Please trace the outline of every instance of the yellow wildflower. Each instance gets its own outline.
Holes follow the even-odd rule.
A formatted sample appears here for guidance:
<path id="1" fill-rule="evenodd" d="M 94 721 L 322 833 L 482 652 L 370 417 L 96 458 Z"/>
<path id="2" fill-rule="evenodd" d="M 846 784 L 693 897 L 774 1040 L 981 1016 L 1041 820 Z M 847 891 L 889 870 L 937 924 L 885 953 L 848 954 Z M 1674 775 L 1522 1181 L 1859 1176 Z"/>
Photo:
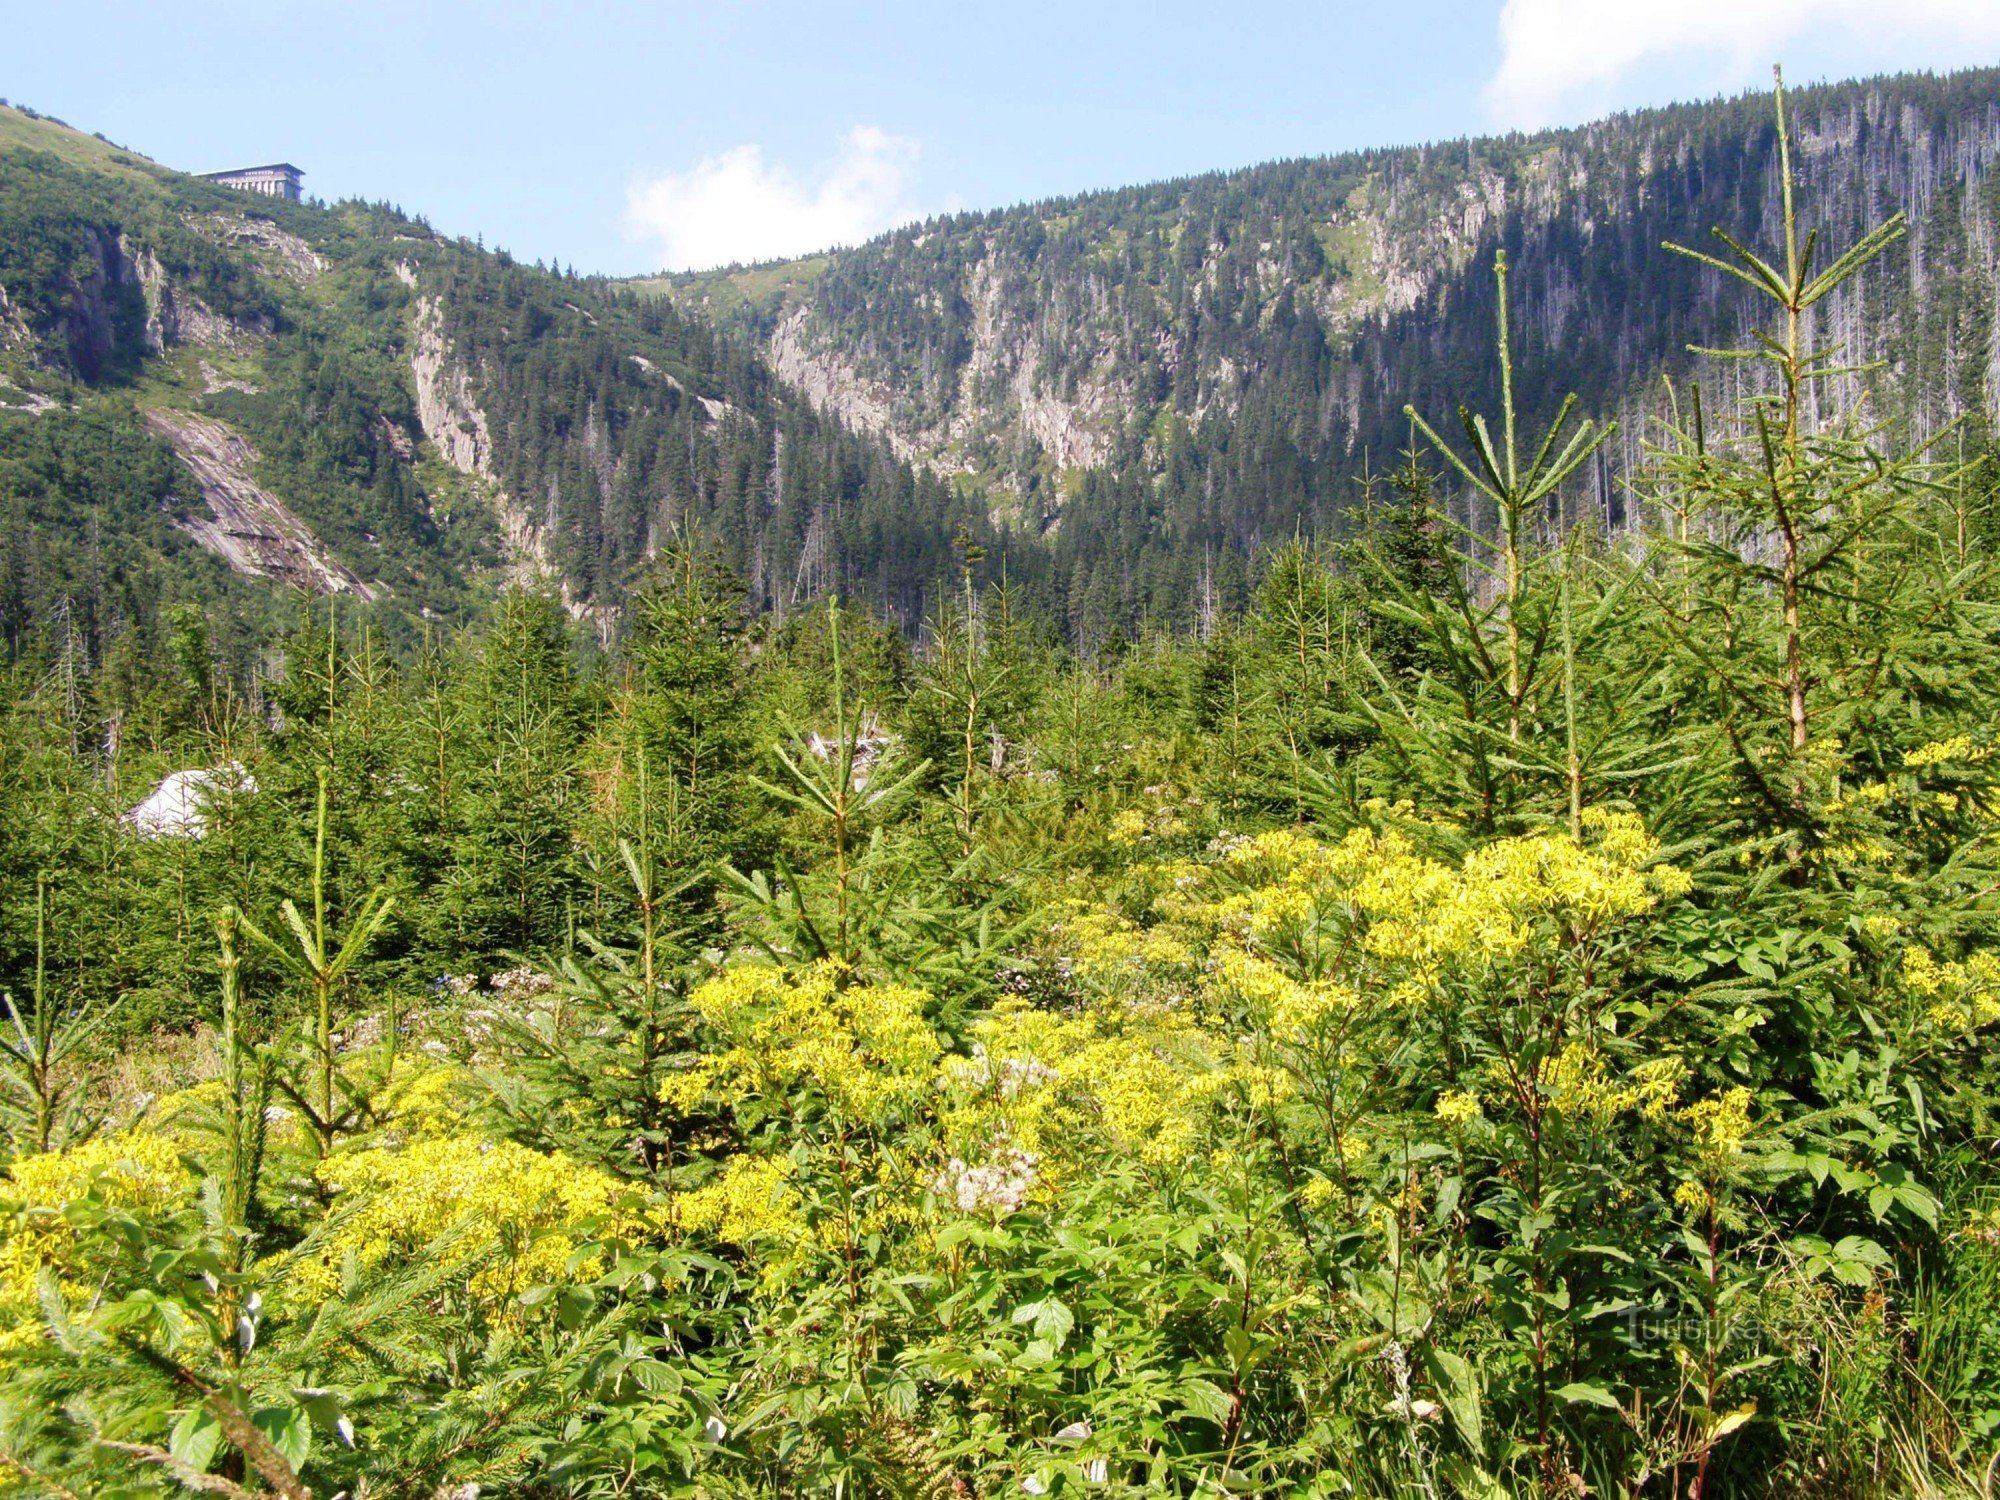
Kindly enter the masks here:
<path id="1" fill-rule="evenodd" d="M 1104 986 L 1117 987 L 1145 977 L 1150 970 L 1183 969 L 1192 966 L 1195 956 L 1179 933 L 1165 924 L 1146 929 L 1116 913 L 1100 910 L 1083 912 L 1062 922 L 1055 935 L 1064 940 L 1068 959 L 1078 977 Z"/>
<path id="2" fill-rule="evenodd" d="M 404 1140 L 441 1138 L 455 1133 L 463 1126 L 464 1106 L 461 1095 L 465 1079 L 458 1068 L 403 1056 L 399 1058 L 378 1097 L 380 1111 L 389 1116 L 396 1134 Z"/>
<path id="3" fill-rule="evenodd" d="M 1647 1120 L 1659 1121 L 1672 1109 L 1687 1071 L 1679 1058 L 1657 1059 L 1637 1067 L 1624 1081 L 1611 1079 L 1604 1057 L 1591 1045 L 1573 1042 L 1543 1066 L 1539 1082 L 1554 1109 L 1567 1117 L 1592 1120 L 1602 1126 L 1618 1115 L 1636 1110 Z"/>
<path id="4" fill-rule="evenodd" d="M 1189 1072 L 1177 1066 L 1146 1040 L 1113 1036 L 1084 1049 L 1073 1061 L 1075 1075 L 1089 1090 L 1096 1103 L 1102 1125 L 1113 1140 L 1149 1166 L 1173 1165 L 1187 1156 L 1195 1144 L 1199 1119 L 1188 1103 Z"/>
<path id="5" fill-rule="evenodd" d="M 1941 961 L 1922 947 L 1912 946 L 1903 951 L 1898 975 L 1906 991 L 1930 1002 L 1924 1010 L 1929 1021 L 1942 1028 L 1969 1031 L 2000 1021 L 2000 956 L 1983 950 L 1974 952 L 1961 961 Z"/>
<path id="6" fill-rule="evenodd" d="M 952 1146 L 968 1159 L 1001 1140 L 1057 1166 L 1074 1155 L 1093 1129 L 1148 1166 L 1182 1162 L 1195 1148 L 1211 1097 L 1239 1073 L 1215 1066 L 1216 1041 L 1180 1019 L 1099 1013 L 1064 1018 L 1014 1002 L 1001 1006 L 972 1026 L 973 1058 L 949 1061 L 939 1077 L 948 1094 L 941 1114 Z M 1241 1075 L 1251 1091 L 1272 1098 L 1281 1085 L 1263 1071 Z"/>
<path id="7" fill-rule="evenodd" d="M 1691 1128 L 1697 1148 L 1706 1155 L 1719 1160 L 1730 1158 L 1738 1153 L 1751 1128 L 1752 1093 L 1747 1087 L 1738 1086 L 1700 1100 L 1680 1111 L 1680 1117 Z"/>
<path id="8" fill-rule="evenodd" d="M 1563 1051 L 1547 1061 L 1540 1070 L 1539 1083 L 1553 1110 L 1567 1117 L 1592 1120 L 1602 1126 L 1634 1103 L 1632 1092 L 1610 1081 L 1603 1056 L 1593 1047 L 1581 1042 L 1568 1044 Z"/>
<path id="9" fill-rule="evenodd" d="M 324 1297 L 338 1289 L 349 1256 L 363 1270 L 404 1259 L 444 1236 L 444 1262 L 468 1267 L 466 1291 L 490 1311 L 511 1315 L 511 1302 L 531 1285 L 587 1280 L 600 1269 L 593 1260 L 574 1267 L 569 1263 L 586 1223 L 622 1238 L 638 1238 L 646 1226 L 620 1209 L 625 1190 L 614 1178 L 557 1153 L 543 1154 L 511 1142 L 459 1136 L 398 1148 L 377 1148 L 328 1157 L 316 1170 L 320 1181 L 338 1196 L 338 1210 L 325 1237 L 308 1243 L 290 1264 L 295 1283 L 307 1296 Z"/>
<path id="10" fill-rule="evenodd" d="M 1115 814 L 1107 830 L 1107 836 L 1111 842 L 1128 847 L 1136 845 L 1145 839 L 1148 833 L 1148 820 L 1145 811 L 1134 808 L 1126 808 Z"/>
<path id="11" fill-rule="evenodd" d="M 13 1210 L 14 1221 L 0 1238 L 0 1348 L 38 1335 L 37 1280 L 43 1269 L 54 1269 L 65 1294 L 74 1299 L 86 1290 L 85 1268 L 77 1263 L 76 1230 L 62 1210 L 94 1191 L 107 1207 L 136 1214 L 165 1213 L 185 1202 L 195 1181 L 173 1140 L 153 1130 L 132 1129 L 96 1138 L 67 1149 L 18 1158 L 0 1181 L 0 1203 Z"/>
<path id="12" fill-rule="evenodd" d="M 1439 1096 L 1434 1106 L 1434 1112 L 1439 1120 L 1454 1128 L 1461 1128 L 1482 1116 L 1483 1111 L 1477 1094 L 1469 1091 L 1457 1090 L 1447 1090 Z"/>
<path id="13" fill-rule="evenodd" d="M 1714 1206 L 1715 1198 L 1707 1186 L 1692 1180 L 1685 1180 L 1677 1186 L 1674 1196 L 1676 1203 L 1697 1213 L 1704 1213 Z"/>
<path id="14" fill-rule="evenodd" d="M 689 1103 L 713 1082 L 731 1082 L 762 1093 L 787 1094 L 804 1085 L 821 1092 L 844 1118 L 876 1123 L 897 1107 L 909 1105 L 926 1092 L 940 1044 L 924 1018 L 925 994 L 904 986 L 838 986 L 839 970 L 822 963 L 794 975 L 772 966 L 742 965 L 698 986 L 689 998 L 698 1012 L 734 1045 L 707 1063 L 699 1079 L 672 1080 L 662 1088 L 669 1102 Z"/>
<path id="15" fill-rule="evenodd" d="M 1328 1020 L 1350 1015 L 1361 1007 L 1360 996 L 1350 987 L 1331 980 L 1298 981 L 1269 960 L 1237 950 L 1224 950 L 1217 965 L 1217 977 L 1223 985 L 1264 1012 L 1271 1035 L 1289 1043 L 1303 1040 Z"/>
<path id="16" fill-rule="evenodd" d="M 1686 1065 L 1676 1056 L 1648 1062 L 1635 1069 L 1631 1076 L 1632 1103 L 1646 1120 L 1658 1121 L 1666 1117 L 1677 1101 L 1680 1089 L 1687 1076 Z"/>
<path id="17" fill-rule="evenodd" d="M 1915 769 L 1930 767 L 1952 761 L 1984 758 L 1984 752 L 1974 753 L 1971 735 L 1960 734 L 1941 741 L 1932 742 L 1904 754 L 1901 761 L 1905 767 Z"/>
<path id="18" fill-rule="evenodd" d="M 1584 828 L 1594 835 L 1597 846 L 1606 857 L 1635 868 L 1646 863 L 1659 853 L 1659 843 L 1646 830 L 1641 819 L 1634 813 L 1596 806 L 1583 810 L 1581 820 Z"/>
<path id="19" fill-rule="evenodd" d="M 707 1098 L 716 1081 L 717 1070 L 712 1059 L 701 1059 L 692 1066 L 674 1073 L 662 1080 L 657 1089 L 658 1099 L 683 1115 L 693 1113 Z"/>
<path id="20" fill-rule="evenodd" d="M 709 1232 L 722 1241 L 746 1247 L 761 1238 L 793 1236 L 798 1230 L 798 1195 L 791 1185 L 792 1163 L 784 1157 L 743 1155 L 731 1158 L 714 1180 L 673 1200 L 672 1214 L 683 1229 Z"/>

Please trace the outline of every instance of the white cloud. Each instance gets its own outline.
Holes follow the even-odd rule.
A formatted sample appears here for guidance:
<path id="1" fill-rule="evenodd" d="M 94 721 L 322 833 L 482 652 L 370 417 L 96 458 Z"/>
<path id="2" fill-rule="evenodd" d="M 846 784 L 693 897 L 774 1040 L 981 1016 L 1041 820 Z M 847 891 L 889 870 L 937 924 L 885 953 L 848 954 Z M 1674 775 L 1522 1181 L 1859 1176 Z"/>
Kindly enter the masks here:
<path id="1" fill-rule="evenodd" d="M 767 162 L 759 145 L 741 145 L 704 160 L 691 169 L 636 182 L 628 191 L 626 221 L 633 236 L 658 244 L 666 270 L 682 270 L 793 256 L 833 246 L 852 244 L 921 215 L 905 203 L 908 180 L 918 154 L 917 142 L 859 124 L 848 133 L 815 186 L 807 187 L 782 166 Z"/>
<path id="2" fill-rule="evenodd" d="M 1677 81 L 1708 90 L 1737 89 L 1758 81 L 1788 45 L 1837 41 L 1852 50 L 1857 73 L 1925 62 L 1980 61 L 2000 49 L 2000 4 L 1993 0 L 1506 0 L 1500 20 L 1502 62 L 1485 87 L 1485 101 L 1497 124 L 1533 127 L 1597 112 L 1613 103 L 1616 88 L 1629 84 L 1640 67 L 1674 67 Z"/>

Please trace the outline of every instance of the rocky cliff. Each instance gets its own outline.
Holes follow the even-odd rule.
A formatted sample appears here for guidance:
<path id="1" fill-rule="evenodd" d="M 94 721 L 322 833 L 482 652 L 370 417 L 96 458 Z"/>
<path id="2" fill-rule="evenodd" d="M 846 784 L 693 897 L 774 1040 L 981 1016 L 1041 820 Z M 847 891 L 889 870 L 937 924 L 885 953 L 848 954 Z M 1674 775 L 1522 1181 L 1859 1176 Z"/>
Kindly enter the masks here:
<path id="1" fill-rule="evenodd" d="M 184 412 L 155 410 L 145 413 L 148 426 L 172 447 L 197 478 L 207 511 L 176 516 L 176 524 L 239 573 L 314 594 L 347 593 L 367 603 L 381 597 L 381 586 L 367 583 L 329 553 L 324 543 L 278 498 L 254 480 L 258 454 L 242 436 L 220 421 Z"/>

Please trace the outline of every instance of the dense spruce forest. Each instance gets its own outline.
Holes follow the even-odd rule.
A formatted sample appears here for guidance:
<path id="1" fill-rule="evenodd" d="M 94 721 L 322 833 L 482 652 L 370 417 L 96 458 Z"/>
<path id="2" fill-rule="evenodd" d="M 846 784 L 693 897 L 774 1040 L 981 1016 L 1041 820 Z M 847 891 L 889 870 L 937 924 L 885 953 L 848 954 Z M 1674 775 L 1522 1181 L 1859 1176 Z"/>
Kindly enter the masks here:
<path id="1" fill-rule="evenodd" d="M 1410 440 L 1404 410 L 1494 405 L 1492 255 L 1514 258 L 1518 399 L 1544 420 L 1570 390 L 1621 431 L 1562 499 L 1570 511 L 1612 531 L 1635 523 L 1626 484 L 1662 407 L 1661 376 L 1685 380 L 1698 368 L 1688 346 L 1737 347 L 1759 317 L 1748 290 L 1663 250 L 1722 228 L 1746 243 L 1771 243 L 1783 214 L 1773 124 L 1761 100 L 1742 98 L 1620 115 L 1579 128 L 1306 159 L 930 220 L 806 262 L 667 278 L 649 284 L 762 340 L 777 368 L 863 427 L 994 495 L 996 511 L 1047 542 L 1068 626 L 1089 645 L 1113 618 L 1190 627 L 1212 603 L 1241 607 L 1247 560 L 1302 531 L 1333 537 Z M 1842 245 L 1900 208 L 1912 232 L 1811 313 L 1815 330 L 1859 359 L 1888 362 L 1874 393 L 1926 438 L 1968 413 L 1982 433 L 2000 416 L 2000 69 L 1818 86 L 1795 95 L 1802 223 Z M 1491 507 L 1454 485 L 1453 515 L 1487 527 Z M 1729 383 L 1754 371 L 1706 367 L 1707 378 Z"/>
<path id="2" fill-rule="evenodd" d="M 1540 242 L 1476 246 L 1486 324 L 1476 369 L 1424 369 L 1399 436 L 1335 526 L 1303 516 L 1174 555 L 1177 613 L 1113 587 L 1119 553 L 1061 572 L 1097 490 L 1163 493 L 1143 465 L 1082 470 L 1052 543 L 1031 537 L 963 470 L 949 480 L 892 434 L 856 435 L 737 332 L 633 289 L 450 243 L 392 208 L 244 202 L 19 111 L 0 112 L 0 499 L 8 692 L 0 705 L 0 1496 L 1989 1496 L 2000 1463 L 2000 482 L 1979 409 L 1928 406 L 1923 366 L 1843 346 L 1856 291 L 1905 266 L 1926 221 L 1886 209 L 1850 224 L 1815 199 L 1829 147 L 1765 98 L 1776 216 L 1739 244 L 1690 231 L 1664 256 L 1690 287 L 1741 289 L 1741 336 L 1729 350 L 1685 357 L 1638 434 L 1604 424 L 1602 370 L 1586 359 L 1561 399 L 1560 342 L 1518 311 L 1597 252 L 1551 264 Z M 1299 470 L 1300 495 L 1340 505 L 1332 471 Z M 1615 444 L 1622 510 L 1594 501 Z M 1162 429 L 1221 444 L 1224 417 Z"/>

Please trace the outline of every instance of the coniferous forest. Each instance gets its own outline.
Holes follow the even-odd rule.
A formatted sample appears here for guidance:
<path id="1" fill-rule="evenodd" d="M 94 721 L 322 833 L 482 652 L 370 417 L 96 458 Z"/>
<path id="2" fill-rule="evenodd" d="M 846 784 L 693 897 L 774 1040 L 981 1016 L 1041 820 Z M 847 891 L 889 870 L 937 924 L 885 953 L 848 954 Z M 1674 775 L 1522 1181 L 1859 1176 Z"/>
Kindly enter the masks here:
<path id="1" fill-rule="evenodd" d="M 1826 310 L 1909 245 L 1901 214 L 1818 237 L 1780 96 L 1766 99 L 1781 207 L 1768 238 L 1702 237 L 1664 252 L 1755 308 L 1736 347 L 1688 357 L 1633 435 L 1585 400 L 1517 393 L 1515 285 L 1549 271 L 1488 246 L 1482 367 L 1458 403 L 1412 391 L 1404 435 L 1332 523 L 1205 557 L 1201 604 L 1178 619 L 1068 596 L 1061 567 L 979 491 L 814 408 L 738 337 L 674 303 L 444 241 L 391 208 L 242 205 L 70 132 L 61 153 L 0 149 L 0 489 L 7 684 L 0 761 L 0 1495 L 312 1497 L 951 1495 L 1990 1497 L 2000 1456 L 2000 848 L 2000 483 L 1977 418 L 1932 423 L 1841 345 Z M 1626 446 L 1619 524 L 1574 498 Z"/>

